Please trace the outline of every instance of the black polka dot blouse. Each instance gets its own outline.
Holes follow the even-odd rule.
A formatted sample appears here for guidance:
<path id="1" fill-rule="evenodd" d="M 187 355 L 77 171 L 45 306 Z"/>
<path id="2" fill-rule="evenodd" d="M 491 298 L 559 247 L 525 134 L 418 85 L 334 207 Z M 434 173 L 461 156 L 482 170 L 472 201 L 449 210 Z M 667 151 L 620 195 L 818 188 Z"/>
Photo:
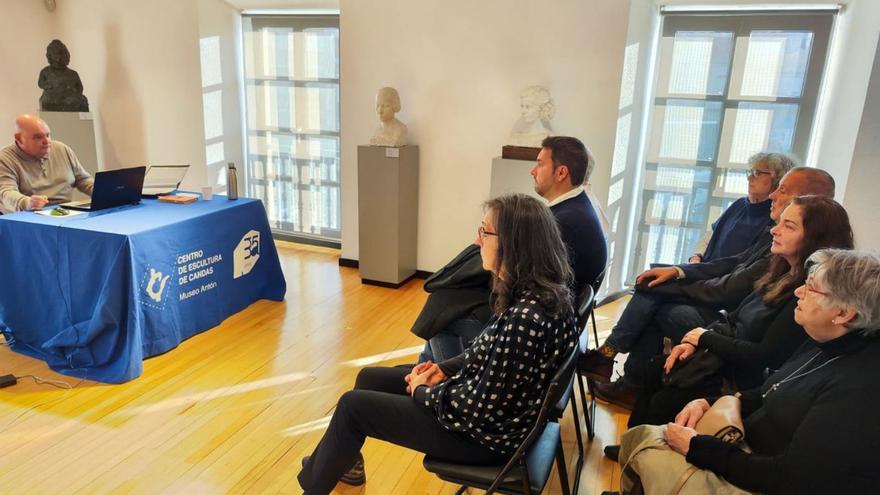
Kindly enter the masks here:
<path id="1" fill-rule="evenodd" d="M 516 449 L 533 425 L 539 412 L 546 387 L 565 357 L 577 343 L 576 321 L 570 311 L 556 317 L 548 316 L 534 297 L 527 294 L 499 316 L 492 319 L 482 333 L 465 352 L 461 369 L 446 381 L 426 390 L 424 394 L 424 405 L 434 411 L 442 425 L 449 430 L 465 434 L 494 451 L 509 453 Z"/>

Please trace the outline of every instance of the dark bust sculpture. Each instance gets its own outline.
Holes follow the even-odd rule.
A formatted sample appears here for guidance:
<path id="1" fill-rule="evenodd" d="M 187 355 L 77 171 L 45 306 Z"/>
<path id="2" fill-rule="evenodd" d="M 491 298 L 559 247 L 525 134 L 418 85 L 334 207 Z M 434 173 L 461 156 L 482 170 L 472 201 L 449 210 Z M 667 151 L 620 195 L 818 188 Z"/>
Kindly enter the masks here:
<path id="1" fill-rule="evenodd" d="M 67 67 L 70 61 L 70 54 L 66 46 L 59 40 L 55 39 L 51 41 L 47 47 L 46 54 L 49 66 L 43 68 L 39 75 L 38 86 L 44 91 L 40 99 L 40 108 L 44 111 L 58 111 L 89 112 L 88 99 L 83 94 L 83 87 L 77 72 Z"/>

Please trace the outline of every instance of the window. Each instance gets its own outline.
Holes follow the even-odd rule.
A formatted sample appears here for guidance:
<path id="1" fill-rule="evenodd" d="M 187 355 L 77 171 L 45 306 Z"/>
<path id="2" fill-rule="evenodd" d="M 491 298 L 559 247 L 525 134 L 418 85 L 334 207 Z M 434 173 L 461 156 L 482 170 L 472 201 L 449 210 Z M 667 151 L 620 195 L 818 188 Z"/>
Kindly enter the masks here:
<path id="1" fill-rule="evenodd" d="M 657 62 L 657 70 L 643 178 L 632 242 L 636 248 L 631 260 L 627 279 L 631 280 L 650 263 L 680 263 L 685 261 L 710 225 L 733 201 L 747 194 L 748 157 L 759 151 L 781 151 L 803 159 L 807 151 L 820 80 L 822 75 L 834 13 L 762 12 L 754 14 L 669 14 L 664 16 Z"/>
<path id="2" fill-rule="evenodd" d="M 245 178 L 248 196 L 263 199 L 272 228 L 283 236 L 314 238 L 338 242 L 341 237 L 340 222 L 339 43 L 339 16 L 244 16 L 244 62 L 247 160 Z"/>

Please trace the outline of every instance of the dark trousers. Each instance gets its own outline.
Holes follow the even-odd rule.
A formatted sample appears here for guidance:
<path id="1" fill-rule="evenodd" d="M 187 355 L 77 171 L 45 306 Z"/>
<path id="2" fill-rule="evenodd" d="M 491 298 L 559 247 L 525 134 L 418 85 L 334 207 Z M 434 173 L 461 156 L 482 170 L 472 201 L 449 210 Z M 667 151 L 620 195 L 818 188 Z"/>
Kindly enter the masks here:
<path id="1" fill-rule="evenodd" d="M 645 364 L 662 350 L 664 337 L 669 337 L 675 344 L 679 343 L 684 334 L 694 328 L 703 326 L 717 319 L 717 314 L 709 308 L 672 301 L 665 296 L 637 290 L 622 313 L 606 342 L 619 352 L 630 353 L 624 365 L 624 378 L 628 384 L 635 386 L 643 380 Z"/>
<path id="2" fill-rule="evenodd" d="M 722 382 L 720 374 L 708 379 L 697 386 L 689 388 L 664 387 L 661 380 L 665 372 L 663 365 L 667 356 L 659 355 L 651 359 L 644 368 L 644 375 L 641 389 L 628 422 L 628 428 L 644 424 L 661 425 L 673 421 L 675 417 L 687 403 L 695 399 L 719 396 L 722 390 Z"/>
<path id="3" fill-rule="evenodd" d="M 449 431 L 440 424 L 432 410 L 417 402 L 406 393 L 404 377 L 411 371 L 404 368 L 373 367 L 360 370 L 354 390 L 342 394 L 326 432 L 297 478 L 306 494 L 329 494 L 340 478 L 352 465 L 368 436 L 399 445 L 437 457 L 477 464 L 502 464 L 510 457 L 493 452 L 465 435 Z"/>

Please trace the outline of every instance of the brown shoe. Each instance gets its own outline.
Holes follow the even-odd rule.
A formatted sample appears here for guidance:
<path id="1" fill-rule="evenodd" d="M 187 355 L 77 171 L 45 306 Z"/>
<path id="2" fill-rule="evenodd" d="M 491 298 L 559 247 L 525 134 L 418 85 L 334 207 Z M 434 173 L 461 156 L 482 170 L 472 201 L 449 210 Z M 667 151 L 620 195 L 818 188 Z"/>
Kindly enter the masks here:
<path id="1" fill-rule="evenodd" d="M 604 382 L 609 382 L 612 375 L 614 364 L 614 358 L 607 357 L 596 350 L 589 350 L 586 354 L 582 354 L 579 358 L 578 363 L 578 372 L 582 375 L 597 381 Z"/>
<path id="2" fill-rule="evenodd" d="M 592 391 L 599 400 L 610 403 L 632 411 L 640 390 L 640 388 L 626 384 L 621 379 L 612 383 L 595 383 L 593 387 Z"/>

